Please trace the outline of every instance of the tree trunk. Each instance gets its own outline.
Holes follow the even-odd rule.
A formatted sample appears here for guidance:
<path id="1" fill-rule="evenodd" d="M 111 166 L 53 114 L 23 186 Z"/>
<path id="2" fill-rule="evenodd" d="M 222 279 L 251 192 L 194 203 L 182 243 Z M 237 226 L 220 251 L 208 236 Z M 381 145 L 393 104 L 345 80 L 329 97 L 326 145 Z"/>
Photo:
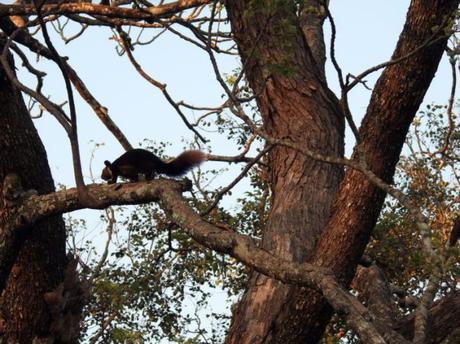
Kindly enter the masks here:
<path id="1" fill-rule="evenodd" d="M 337 168 L 313 162 L 289 149 L 277 148 L 271 157 L 273 200 L 268 223 L 263 240 L 263 247 L 287 260 L 302 261 L 310 259 L 317 237 L 321 235 L 313 257 L 315 264 L 330 267 L 344 284 L 349 284 L 356 266 L 366 246 L 382 206 L 385 194 L 360 173 L 349 169 L 336 194 L 341 171 Z M 335 101 L 325 85 L 318 81 L 320 73 L 299 31 L 294 10 L 286 3 L 272 7 L 266 4 L 263 9 L 251 7 L 244 1 L 228 1 L 226 5 L 235 38 L 240 50 L 248 79 L 256 94 L 266 131 L 274 137 L 288 137 L 297 144 L 314 149 L 328 155 L 341 155 L 343 132 L 341 116 Z M 391 181 L 410 124 L 434 75 L 447 42 L 447 37 L 442 30 L 436 37 L 436 41 L 402 62 L 386 68 L 376 86 L 360 131 L 361 141 L 359 149 L 363 150 L 370 169 L 386 181 Z M 331 309 L 319 294 L 313 291 L 286 286 L 256 274 L 251 277 L 249 286 L 233 316 L 227 343 L 317 343 L 332 313 Z M 433 28 L 439 27 L 458 5 L 459 0 L 412 0 L 405 25 L 393 57 L 397 58 L 406 55 L 433 37 Z M 270 67 L 282 63 L 290 66 L 292 74 L 277 73 Z M 337 194 L 337 198 L 330 214 L 331 204 Z"/>
<path id="2" fill-rule="evenodd" d="M 31 343 L 33 339 L 37 339 L 49 335 L 50 320 L 50 314 L 43 297 L 45 292 L 53 290 L 63 280 L 64 268 L 66 263 L 65 246 L 65 228 L 61 215 L 40 222 L 19 233 L 17 243 L 17 255 L 10 258 L 9 264 L 13 264 L 0 298 L 0 334 L 4 343 Z M 40 195 L 54 191 L 54 185 L 49 168 L 45 151 L 19 91 L 12 85 L 6 76 L 4 70 L 0 68 L 0 187 L 6 174 L 14 173 L 19 176 L 25 189 L 36 189 Z M 0 192 L 0 212 L 5 211 L 2 192 Z M 3 42 L 0 40 L 0 50 L 3 50 Z"/>
<path id="3" fill-rule="evenodd" d="M 299 25 L 295 7 L 288 4 L 258 7 L 247 1 L 228 1 L 226 6 L 248 79 L 257 96 L 257 100 L 263 120 L 263 128 L 272 137 L 290 140 L 305 148 L 317 150 L 333 156 L 343 156 L 344 119 L 336 98 L 324 82 L 321 69 L 317 65 L 308 47 Z M 321 230 L 329 218 L 331 205 L 343 174 L 342 167 L 316 162 L 291 149 L 277 147 L 271 151 L 269 158 L 272 197 L 270 214 L 263 238 L 262 247 L 274 254 L 294 262 L 304 262 L 311 258 Z M 248 288 L 234 313 L 227 343 L 256 343 L 269 341 L 271 334 L 279 330 L 272 327 L 287 301 L 299 288 L 282 284 L 255 272 L 251 277 Z"/>

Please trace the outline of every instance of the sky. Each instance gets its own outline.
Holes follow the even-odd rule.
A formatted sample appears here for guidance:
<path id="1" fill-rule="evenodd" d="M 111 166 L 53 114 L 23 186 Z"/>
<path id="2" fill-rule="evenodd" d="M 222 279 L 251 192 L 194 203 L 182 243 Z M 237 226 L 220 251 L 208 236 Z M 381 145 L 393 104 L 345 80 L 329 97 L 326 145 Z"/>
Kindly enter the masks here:
<path id="1" fill-rule="evenodd" d="M 91 92 L 109 111 L 110 116 L 135 147 L 146 138 L 159 142 L 164 141 L 171 143 L 165 153 L 174 157 L 186 147 L 182 140 L 191 141 L 193 136 L 160 92 L 138 75 L 126 57 L 117 55 L 111 31 L 106 28 L 89 30 L 80 38 L 66 45 L 54 38 L 58 51 L 69 58 L 69 64 L 75 68 Z M 331 0 L 330 5 L 337 29 L 336 46 L 336 57 L 344 72 L 356 75 L 374 65 L 389 60 L 402 27 L 408 6 L 409 0 Z M 161 37 L 148 46 L 137 46 L 133 53 L 145 70 L 160 82 L 167 84 L 167 89 L 175 100 L 183 100 L 194 105 L 215 106 L 221 104 L 223 91 L 216 80 L 207 53 L 188 43 L 169 34 Z M 80 146 L 83 165 L 83 173 L 89 183 L 90 170 L 89 165 L 95 144 L 104 144 L 95 151 L 92 166 L 95 178 L 99 178 L 104 160 L 113 160 L 124 151 L 88 106 L 77 96 L 77 106 Z M 55 182 L 70 187 L 74 186 L 70 145 L 65 132 L 51 115 L 46 113 L 34 122 L 45 145 Z M 450 87 L 450 68 L 445 57 L 425 98 L 425 103 L 447 103 Z M 45 81 L 45 94 L 58 103 L 64 101 L 66 97 L 63 79 L 55 66 L 41 60 L 39 66 L 49 74 Z M 354 118 L 358 123 L 365 112 L 371 92 L 358 85 L 348 96 Z M 210 147 L 213 154 L 236 155 L 236 146 L 215 133 L 208 133 L 212 140 Z M 239 64 L 238 57 L 218 57 L 222 73 L 231 73 Z M 328 60 L 327 67 L 327 78 L 332 89 L 337 95 L 339 90 L 335 71 Z M 90 225 L 95 229 L 93 236 L 96 240 L 103 231 L 95 222 Z M 77 215 L 94 219 L 94 211 L 81 211 Z M 348 154 L 354 142 L 348 130 L 347 149 Z M 380 73 L 375 73 L 367 78 L 371 87 Z M 220 180 L 225 184 L 231 180 L 231 175 L 224 175 Z M 217 163 L 206 163 L 204 167 L 225 167 Z M 326 21 L 325 27 L 328 46 L 330 28 Z M 237 188 L 237 192 L 243 192 L 247 184 L 243 183 Z M 22 72 L 20 78 L 26 82 L 30 78 Z"/>

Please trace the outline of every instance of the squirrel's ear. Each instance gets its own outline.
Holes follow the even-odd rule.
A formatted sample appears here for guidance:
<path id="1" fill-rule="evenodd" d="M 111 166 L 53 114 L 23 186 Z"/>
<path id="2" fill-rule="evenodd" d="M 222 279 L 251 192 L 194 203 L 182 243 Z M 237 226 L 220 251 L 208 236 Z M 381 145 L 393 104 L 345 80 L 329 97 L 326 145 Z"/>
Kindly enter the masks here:
<path id="1" fill-rule="evenodd" d="M 109 167 L 110 168 L 111 167 L 111 163 L 107 160 L 104 161 L 105 166 Z"/>

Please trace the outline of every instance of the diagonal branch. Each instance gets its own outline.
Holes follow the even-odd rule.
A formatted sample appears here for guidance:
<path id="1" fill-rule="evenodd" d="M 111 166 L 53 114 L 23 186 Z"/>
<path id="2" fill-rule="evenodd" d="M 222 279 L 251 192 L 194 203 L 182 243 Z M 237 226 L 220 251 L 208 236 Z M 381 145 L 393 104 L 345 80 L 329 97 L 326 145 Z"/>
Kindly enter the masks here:
<path id="1" fill-rule="evenodd" d="M 246 176 L 248 172 L 257 162 L 275 146 L 274 144 L 268 144 L 255 158 L 248 162 L 248 163 L 241 172 L 229 185 L 218 192 L 215 197 L 214 200 L 209 207 L 200 214 L 200 216 L 204 216 L 209 214 L 218 204 L 224 195 L 230 191 L 240 180 Z"/>
<path id="2" fill-rule="evenodd" d="M 133 56 L 127 36 L 121 29 L 122 28 L 117 28 L 123 47 L 130 61 L 138 73 L 146 80 L 151 84 L 159 89 L 163 94 L 167 100 L 173 107 L 179 115 L 186 126 L 204 143 L 208 142 L 189 122 L 177 103 L 173 100 L 169 93 L 166 89 L 166 85 L 159 82 L 147 74 Z"/>
<path id="3" fill-rule="evenodd" d="M 109 116 L 107 108 L 101 105 L 88 90 L 84 83 L 79 77 L 74 69 L 65 61 L 62 61 L 66 66 L 70 80 L 81 96 L 91 107 L 101 121 L 127 151 L 132 148 L 132 146 L 122 132 Z M 7 17 L 4 18 L 0 17 L 0 28 L 6 33 L 15 41 L 27 47 L 33 52 L 50 60 L 55 60 L 52 52 L 33 37 L 25 30 L 18 29 Z"/>
<path id="4" fill-rule="evenodd" d="M 3 68 L 7 76 L 14 85 L 23 92 L 36 99 L 54 116 L 64 129 L 68 135 L 70 135 L 71 127 L 70 120 L 67 116 L 58 105 L 47 99 L 44 95 L 29 88 L 20 82 L 17 78 L 10 66 L 8 59 L 9 48 L 11 43 L 14 38 L 16 33 L 18 33 L 20 29 L 12 33 L 11 38 L 6 41 L 0 59 Z"/>
<path id="5" fill-rule="evenodd" d="M 36 8 L 38 21 L 42 30 L 43 36 L 47 45 L 53 56 L 53 59 L 58 66 L 63 76 L 67 93 L 69 104 L 71 123 L 70 130 L 68 133 L 71 147 L 73 163 L 74 175 L 79 195 L 82 201 L 88 200 L 88 196 L 82 173 L 81 160 L 79 148 L 77 125 L 77 117 L 75 104 L 72 87 L 68 75 L 67 65 L 63 62 L 63 58 L 59 54 L 52 43 L 47 30 L 42 14 L 41 7 L 37 4 L 37 0 L 34 0 L 34 4 Z"/>
<path id="6" fill-rule="evenodd" d="M 91 195 L 90 199 L 94 202 L 90 204 L 82 203 L 78 198 L 78 194 L 75 188 L 41 196 L 30 196 L 21 203 L 8 208 L 1 218 L 3 228 L 11 233 L 42 219 L 50 216 L 80 209 L 87 207 L 95 209 L 105 208 L 110 205 L 134 204 L 143 203 L 151 201 L 158 202 L 176 224 L 183 228 L 191 237 L 199 243 L 213 250 L 230 255 L 247 265 L 262 273 L 287 283 L 302 285 L 319 290 L 337 312 L 344 315 L 348 323 L 366 343 L 386 343 L 379 333 L 384 332 L 394 332 L 382 322 L 376 318 L 353 296 L 340 286 L 327 269 L 321 268 L 308 263 L 298 264 L 281 259 L 260 248 L 249 236 L 239 234 L 233 231 L 224 230 L 205 221 L 188 205 L 181 195 L 183 191 L 189 190 L 191 184 L 170 180 L 156 180 L 143 183 L 133 183 L 106 185 L 88 185 L 88 190 Z M 2 250 L 4 255 L 9 250 Z"/>

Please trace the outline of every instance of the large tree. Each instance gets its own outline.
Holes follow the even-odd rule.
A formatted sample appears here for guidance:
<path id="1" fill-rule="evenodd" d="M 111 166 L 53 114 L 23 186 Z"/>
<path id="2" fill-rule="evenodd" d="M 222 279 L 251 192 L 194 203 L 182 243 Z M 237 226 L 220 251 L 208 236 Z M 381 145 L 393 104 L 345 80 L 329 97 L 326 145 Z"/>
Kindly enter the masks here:
<path id="1" fill-rule="evenodd" d="M 343 76 L 332 52 L 331 58 L 338 72 L 341 89 L 339 97 L 330 90 L 325 75 L 326 54 L 323 27 L 325 19 L 333 20 L 325 1 L 243 1 L 180 0 L 172 3 L 153 5 L 147 1 L 117 2 L 99 4 L 67 2 L 54 4 L 23 1 L 13 5 L 0 5 L 1 49 L 0 180 L 4 180 L 0 197 L 1 223 L 0 286 L 3 290 L 1 298 L 0 329 L 5 342 L 71 342 L 76 341 L 81 310 L 96 289 L 95 279 L 102 268 L 98 264 L 91 278 L 85 282 L 77 276 L 75 259 L 67 261 L 62 213 L 85 208 L 103 209 L 115 205 L 157 202 L 164 212 L 155 219 L 168 222 L 169 230 L 179 228 L 191 238 L 208 249 L 231 256 L 252 269 L 244 294 L 234 309 L 226 343 L 315 343 L 320 339 L 333 314 L 339 315 L 362 341 L 367 343 L 440 342 L 454 337 L 460 321 L 458 293 L 455 287 L 434 303 L 434 297 L 442 285 L 449 252 L 436 250 L 431 242 L 430 218 L 415 200 L 391 185 L 409 128 L 431 83 L 455 26 L 456 0 L 411 0 L 404 27 L 390 61 L 353 78 Z M 260 243 L 235 226 L 216 205 L 226 190 L 215 193 L 215 199 L 186 200 L 181 193 L 191 190 L 189 183 L 163 180 L 115 185 L 85 185 L 82 177 L 73 94 L 76 90 L 126 150 L 131 145 L 71 66 L 56 50 L 47 31 L 47 23 L 64 17 L 86 26 L 110 26 L 122 51 L 142 76 L 160 90 L 199 140 L 205 140 L 199 129 L 201 122 L 189 123 L 184 110 L 209 111 L 223 131 L 226 124 L 219 116 L 225 110 L 238 120 L 240 138 L 246 145 L 245 154 L 256 137 L 266 145 L 256 157 L 208 155 L 210 160 L 248 163 L 243 172 L 260 163 L 260 175 L 269 191 L 269 209 L 262 222 Z M 214 109 L 195 107 L 174 101 L 166 86 L 148 75 L 134 58 L 133 49 L 137 42 L 127 28 L 137 26 L 147 29 L 168 29 L 184 39 L 186 29 L 193 35 L 185 38 L 207 52 L 226 97 L 222 106 Z M 376 264 L 359 267 L 388 192 L 407 210 L 419 236 L 430 267 L 420 299 L 411 315 L 403 317 L 391 299 L 389 286 Z M 54 192 L 45 154 L 21 96 L 21 91 L 36 99 L 65 129 L 71 142 L 77 188 Z M 57 63 L 64 77 L 69 100 L 68 112 L 41 94 L 42 74 L 33 68 L 21 48 Z M 359 129 L 355 125 L 347 100 L 348 92 L 370 73 L 384 68 L 373 89 L 367 110 Z M 230 80 L 223 80 L 214 54 L 233 52 L 229 41 L 235 43 L 241 59 L 241 70 Z M 10 52 L 14 52 L 40 82 L 35 90 L 24 85 L 15 75 Z M 351 159 L 344 158 L 344 123 L 350 125 L 357 142 Z M 182 239 L 183 251 L 202 249 Z M 353 287 L 360 292 L 361 300 L 347 292 L 354 277 Z M 41 28 L 43 41 L 30 34 L 36 26 Z M 447 133 L 446 147 L 436 153 L 446 156 L 451 133 Z M 230 27 L 225 25 L 224 15 L 228 16 Z"/>

